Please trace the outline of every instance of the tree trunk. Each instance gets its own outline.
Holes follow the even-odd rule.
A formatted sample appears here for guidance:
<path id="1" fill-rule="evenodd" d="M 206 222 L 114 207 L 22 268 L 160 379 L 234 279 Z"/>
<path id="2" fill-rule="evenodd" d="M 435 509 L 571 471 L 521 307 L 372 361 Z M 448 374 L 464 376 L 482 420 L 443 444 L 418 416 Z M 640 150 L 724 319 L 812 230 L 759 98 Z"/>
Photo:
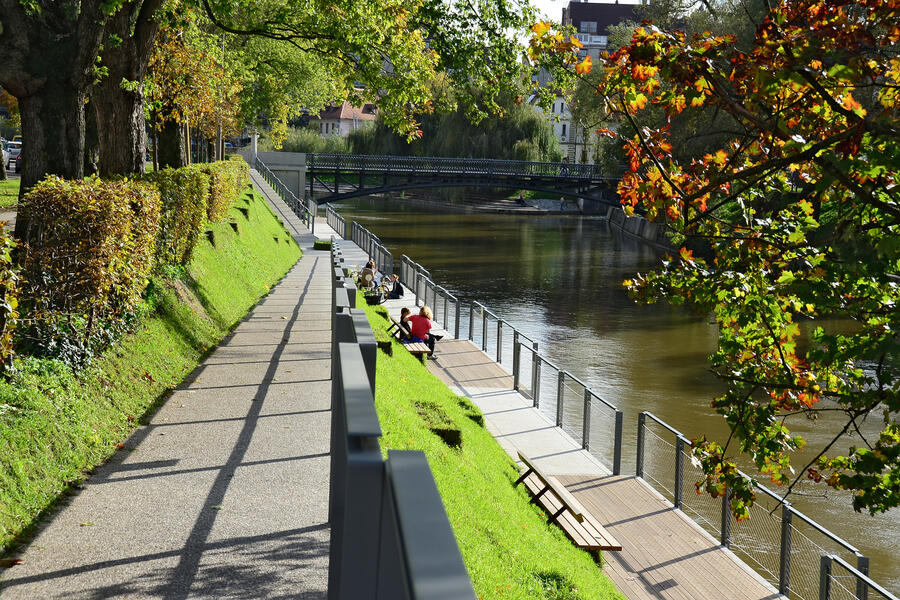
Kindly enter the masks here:
<path id="1" fill-rule="evenodd" d="M 143 80 L 159 25 L 154 15 L 163 0 L 130 0 L 112 17 L 106 28 L 106 50 L 101 54 L 102 62 L 108 73 L 98 84 L 95 107 L 98 123 L 104 124 L 99 130 L 100 154 L 99 170 L 102 176 L 144 172 L 147 143 L 144 104 Z"/>
<path id="2" fill-rule="evenodd" d="M 6 167 L 6 159 L 0 161 L 0 176 L 0 181 L 4 181 L 8 179 Z M 4 158 L 2 150 L 0 150 L 0 158 Z"/>
<path id="3" fill-rule="evenodd" d="M 63 81 L 53 78 L 46 81 L 39 94 L 19 98 L 22 123 L 23 144 L 22 148 L 23 164 L 20 186 L 20 200 L 28 190 L 48 173 L 71 179 L 80 179 L 84 173 L 85 112 L 84 107 L 86 92 L 68 81 Z M 29 222 L 23 215 L 16 220 L 15 236 L 28 241 Z"/>
<path id="4" fill-rule="evenodd" d="M 85 111 L 85 138 L 84 161 L 83 171 L 85 176 L 98 174 L 99 149 L 99 144 L 97 120 L 93 99 L 89 101 Z"/>
<path id="5" fill-rule="evenodd" d="M 160 169 L 167 167 L 180 168 L 188 164 L 187 159 L 182 128 L 178 123 L 170 120 L 165 122 L 162 128 L 157 135 L 158 145 L 157 150 L 159 166 Z"/>

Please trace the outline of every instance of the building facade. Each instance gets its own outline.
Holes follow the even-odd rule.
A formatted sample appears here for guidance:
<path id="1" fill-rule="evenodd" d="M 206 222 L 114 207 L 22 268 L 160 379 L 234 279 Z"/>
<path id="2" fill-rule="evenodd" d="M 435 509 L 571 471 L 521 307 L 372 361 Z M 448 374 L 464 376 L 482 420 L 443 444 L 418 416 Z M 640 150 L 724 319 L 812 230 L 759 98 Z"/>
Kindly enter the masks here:
<path id="1" fill-rule="evenodd" d="M 328 107 L 320 112 L 318 116 L 310 118 L 310 124 L 319 127 L 321 136 L 335 136 L 346 137 L 353 131 L 360 128 L 373 126 L 376 119 L 376 108 L 374 104 L 368 102 L 361 107 L 355 107 L 345 101 L 341 105 Z"/>

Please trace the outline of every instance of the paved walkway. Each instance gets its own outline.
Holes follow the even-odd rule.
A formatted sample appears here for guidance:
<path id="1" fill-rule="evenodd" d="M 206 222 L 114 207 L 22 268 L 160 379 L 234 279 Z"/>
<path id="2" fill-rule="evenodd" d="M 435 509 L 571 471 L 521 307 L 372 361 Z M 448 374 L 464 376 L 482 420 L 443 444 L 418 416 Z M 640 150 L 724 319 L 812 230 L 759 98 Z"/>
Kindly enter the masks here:
<path id="1" fill-rule="evenodd" d="M 21 556 L 23 563 L 1 573 L 0 596 L 3 600 L 131 598 L 326 598 L 329 533 L 327 522 L 330 412 L 330 278 L 328 253 L 310 250 L 314 239 L 284 205 L 273 204 L 305 252 L 298 264 L 170 397 L 146 426 L 139 428 L 120 451 L 88 480 L 83 490 L 55 515 Z"/>
<path id="2" fill-rule="evenodd" d="M 623 546 L 622 552 L 605 552 L 603 570 L 625 596 L 633 600 L 695 600 L 703 598 L 727 598 L 731 600 L 768 600 L 782 597 L 754 571 L 641 480 L 632 476 L 615 476 L 546 415 L 532 406 L 532 402 L 513 390 L 513 377 L 471 341 L 446 338 L 437 343 L 436 360 L 428 360 L 428 368 L 455 392 L 473 400 L 484 413 L 487 428 L 512 458 L 516 459 L 519 450 L 529 456 L 544 472 L 557 476 Z M 366 259 L 365 253 L 349 241 L 343 241 L 341 247 L 350 265 L 362 265 Z M 385 302 L 392 316 L 398 317 L 402 306 L 413 306 L 414 298 L 409 291 L 404 299 Z M 333 233 L 323 221 L 316 221 L 316 236 L 327 238 Z"/>

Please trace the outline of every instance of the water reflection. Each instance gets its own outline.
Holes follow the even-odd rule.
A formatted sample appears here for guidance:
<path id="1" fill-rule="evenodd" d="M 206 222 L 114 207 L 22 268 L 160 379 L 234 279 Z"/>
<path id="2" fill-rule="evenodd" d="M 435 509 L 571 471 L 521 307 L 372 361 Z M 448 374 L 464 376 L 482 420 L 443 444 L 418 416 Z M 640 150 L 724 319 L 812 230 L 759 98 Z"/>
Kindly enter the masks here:
<path id="1" fill-rule="evenodd" d="M 539 343 L 542 354 L 571 372 L 625 413 L 623 472 L 633 473 L 637 412 L 647 409 L 691 437 L 704 433 L 723 440 L 726 430 L 722 419 L 709 408 L 709 401 L 723 389 L 709 372 L 706 357 L 715 349 L 716 331 L 707 318 L 664 305 L 638 306 L 628 298 L 620 282 L 657 264 L 661 253 L 635 240 L 609 231 L 605 222 L 594 218 L 552 216 L 540 218 L 485 214 L 444 214 L 378 199 L 335 204 L 335 209 L 349 220 L 357 220 L 379 236 L 398 261 L 402 252 L 429 269 L 434 280 L 463 301 L 479 300 Z M 900 563 L 895 556 L 900 547 L 900 524 L 893 513 L 872 518 L 853 513 L 845 496 L 831 490 L 826 497 L 794 497 L 794 504 L 871 556 L 873 576 L 890 589 L 900 591 Z M 810 437 L 810 446 L 826 438 L 826 429 L 798 419 L 792 426 Z M 581 412 L 577 401 L 565 410 Z"/>

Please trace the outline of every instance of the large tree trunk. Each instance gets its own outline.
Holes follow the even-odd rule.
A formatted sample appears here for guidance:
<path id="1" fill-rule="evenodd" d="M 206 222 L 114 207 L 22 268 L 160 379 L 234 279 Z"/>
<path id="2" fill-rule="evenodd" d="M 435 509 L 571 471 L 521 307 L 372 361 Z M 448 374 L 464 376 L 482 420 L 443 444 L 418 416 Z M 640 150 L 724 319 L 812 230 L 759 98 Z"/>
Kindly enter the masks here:
<path id="1" fill-rule="evenodd" d="M 22 123 L 23 143 L 22 147 L 23 165 L 20 186 L 20 200 L 24 193 L 48 173 L 71 179 L 83 178 L 83 158 L 85 134 L 85 116 L 84 105 L 86 93 L 84 88 L 54 78 L 48 79 L 39 94 L 18 98 Z M 16 220 L 15 235 L 20 239 L 29 240 L 29 221 L 21 214 Z"/>
<path id="2" fill-rule="evenodd" d="M 187 157 L 184 132 L 179 124 L 170 120 L 164 123 L 157 136 L 158 144 L 157 148 L 159 165 L 160 169 L 167 167 L 180 168 L 188 164 Z"/>
<path id="3" fill-rule="evenodd" d="M 106 29 L 106 49 L 102 54 L 102 62 L 108 73 L 99 83 L 94 102 L 98 123 L 104 124 L 99 130 L 100 154 L 99 170 L 102 176 L 127 173 L 143 173 L 145 169 L 145 156 L 147 145 L 143 88 L 142 83 L 159 26 L 154 14 L 163 0 L 130 0 L 111 18 Z"/>
<path id="4" fill-rule="evenodd" d="M 83 171 L 86 176 L 97 174 L 99 171 L 99 137 L 96 113 L 94 109 L 93 99 L 90 99 L 86 107 L 85 114 L 85 138 L 84 161 Z"/>

